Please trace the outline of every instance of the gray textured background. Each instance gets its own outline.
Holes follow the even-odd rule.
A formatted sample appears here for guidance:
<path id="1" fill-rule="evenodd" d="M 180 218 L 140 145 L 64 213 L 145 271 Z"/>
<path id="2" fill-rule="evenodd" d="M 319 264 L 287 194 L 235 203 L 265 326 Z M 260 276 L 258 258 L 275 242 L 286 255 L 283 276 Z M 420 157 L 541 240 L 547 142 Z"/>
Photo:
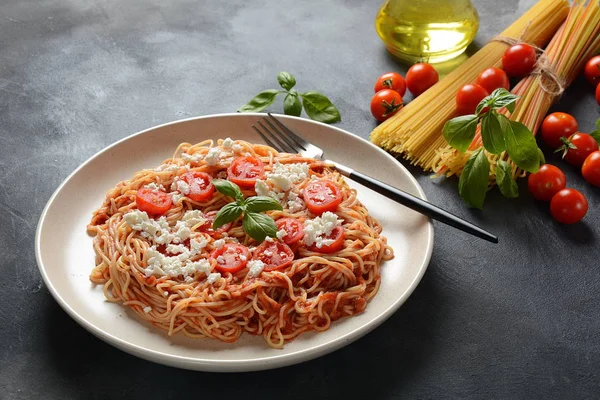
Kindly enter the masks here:
<path id="1" fill-rule="evenodd" d="M 178 0 L 168 2 L 132 0 L 50 0 L 44 1 L 2 0 L 0 12 L 0 399 L 138 398 L 207 397 L 314 398 L 344 399 L 349 398 L 591 398 L 600 396 L 598 225 L 600 191 L 586 184 L 576 170 L 549 155 L 549 160 L 564 168 L 569 184 L 588 195 L 591 210 L 582 224 L 562 227 L 551 220 L 546 205 L 533 202 L 523 183 L 519 200 L 507 200 L 491 192 L 484 212 L 467 210 L 456 195 L 456 180 L 436 182 L 412 168 L 430 200 L 499 234 L 501 244 L 494 246 L 437 224 L 433 258 L 423 281 L 405 305 L 381 327 L 357 342 L 323 358 L 280 370 L 234 375 L 198 373 L 155 365 L 119 351 L 87 333 L 62 311 L 43 285 L 34 260 L 34 229 L 44 204 L 62 180 L 84 160 L 116 140 L 153 125 L 196 115 L 232 112 L 259 91 L 276 85 L 275 74 L 283 69 L 295 74 L 300 90 L 318 89 L 328 95 L 340 109 L 343 120 L 338 126 L 366 138 L 375 125 L 368 108 L 375 77 L 389 70 L 406 71 L 387 54 L 373 28 L 380 0 L 210 2 Z M 476 1 L 482 24 L 473 50 L 499 32 L 532 4 L 533 0 Z M 600 115 L 589 86 L 579 79 L 555 108 L 575 114 L 585 132 Z"/>

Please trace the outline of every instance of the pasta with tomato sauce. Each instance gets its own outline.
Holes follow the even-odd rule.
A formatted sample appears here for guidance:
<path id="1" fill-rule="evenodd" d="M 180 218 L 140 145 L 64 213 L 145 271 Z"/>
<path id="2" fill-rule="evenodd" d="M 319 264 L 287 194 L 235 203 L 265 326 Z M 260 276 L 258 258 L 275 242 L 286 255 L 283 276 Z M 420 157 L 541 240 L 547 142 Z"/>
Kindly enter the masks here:
<path id="1" fill-rule="evenodd" d="M 336 319 L 362 312 L 379 289 L 381 263 L 393 257 L 393 250 L 381 234 L 382 226 L 368 212 L 338 172 L 319 161 L 277 151 L 270 147 L 227 138 L 216 142 L 209 140 L 194 145 L 187 143 L 180 144 L 172 157 L 156 168 L 139 171 L 130 179 L 119 183 L 109 191 L 102 205 L 95 211 L 87 229 L 92 236 L 97 263 L 90 276 L 92 282 L 103 285 L 106 299 L 130 307 L 143 319 L 173 335 L 180 332 L 192 338 L 209 337 L 232 343 L 244 332 L 263 336 L 270 347 L 279 348 L 303 332 L 327 330 Z M 281 204 L 281 210 L 269 210 L 260 215 L 274 219 L 278 232 L 260 243 L 246 233 L 247 228 L 239 217 L 213 229 L 213 222 L 222 208 L 235 200 L 215 189 L 216 179 L 225 179 L 238 185 L 245 201 L 252 196 L 269 196 Z"/>

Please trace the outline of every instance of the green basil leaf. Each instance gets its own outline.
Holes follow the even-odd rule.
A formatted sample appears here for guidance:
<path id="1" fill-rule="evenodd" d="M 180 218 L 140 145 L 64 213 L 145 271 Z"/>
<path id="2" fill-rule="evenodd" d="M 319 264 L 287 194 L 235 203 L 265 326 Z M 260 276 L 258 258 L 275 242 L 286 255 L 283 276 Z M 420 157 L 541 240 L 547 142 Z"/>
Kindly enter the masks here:
<path id="1" fill-rule="evenodd" d="M 243 202 L 243 195 L 238 185 L 230 181 L 222 179 L 215 179 L 211 182 L 219 192 L 227 196 L 231 197 L 235 199 L 239 202 Z"/>
<path id="2" fill-rule="evenodd" d="M 277 75 L 277 79 L 280 85 L 285 89 L 289 91 L 291 89 L 295 86 L 296 82 L 295 78 L 289 73 L 287 72 L 281 72 Z"/>
<path id="3" fill-rule="evenodd" d="M 469 207 L 482 208 L 488 188 L 489 178 L 489 163 L 483 147 L 482 147 L 473 152 L 466 164 L 459 178 L 459 194 Z"/>
<path id="4" fill-rule="evenodd" d="M 302 105 L 297 95 L 290 94 L 285 97 L 284 102 L 284 113 L 287 115 L 300 116 L 302 111 Z"/>
<path id="5" fill-rule="evenodd" d="M 277 94 L 281 92 L 275 89 L 270 89 L 264 91 L 260 93 L 251 100 L 246 104 L 241 107 L 236 111 L 240 112 L 259 112 L 265 109 L 273 103 L 277 95 Z"/>
<path id="6" fill-rule="evenodd" d="M 494 100 L 498 99 L 507 95 L 511 95 L 511 93 L 509 91 L 502 87 L 496 89 L 488 96 Z"/>
<path id="7" fill-rule="evenodd" d="M 248 212 L 262 212 L 272 210 L 281 210 L 283 209 L 280 203 L 276 200 L 270 197 L 264 196 L 255 196 L 253 197 L 249 197 L 246 201 L 245 205 Z"/>
<path id="8" fill-rule="evenodd" d="M 277 232 L 277 227 L 274 220 L 270 217 L 264 214 L 252 212 L 245 212 L 243 219 L 243 228 L 246 233 L 255 240 L 260 243 L 268 236 L 275 237 Z"/>
<path id="9" fill-rule="evenodd" d="M 600 144 L 600 129 L 598 129 L 591 132 L 590 135 L 591 136 Z"/>
<path id="10" fill-rule="evenodd" d="M 498 117 L 498 114 L 494 111 L 486 113 L 482 118 L 481 127 L 481 134 L 484 147 L 489 153 L 496 154 L 502 153 L 506 148 L 503 135 L 503 127 Z"/>
<path id="11" fill-rule="evenodd" d="M 512 171 L 509 163 L 503 160 L 499 160 L 496 165 L 496 181 L 499 188 L 501 192 L 505 197 L 514 198 L 519 196 L 518 186 L 516 182 L 512 177 Z"/>
<path id="12" fill-rule="evenodd" d="M 596 120 L 596 127 L 599 131 L 600 130 L 600 118 Z"/>
<path id="13" fill-rule="evenodd" d="M 476 115 L 464 115 L 452 119 L 446 122 L 443 128 L 443 135 L 448 143 L 453 147 L 462 152 L 466 151 L 473 139 L 475 135 L 478 122 L 478 119 Z"/>
<path id="14" fill-rule="evenodd" d="M 544 154 L 541 149 L 540 150 L 538 146 L 538 152 L 540 161 L 540 165 L 542 165 L 546 163 Z"/>
<path id="15" fill-rule="evenodd" d="M 243 212 L 243 208 L 235 203 L 229 203 L 222 207 L 216 215 L 213 223 L 212 228 L 216 230 L 220 227 L 229 222 L 235 221 Z"/>
<path id="16" fill-rule="evenodd" d="M 533 135 L 525 125 L 519 122 L 510 120 L 504 131 L 504 137 L 508 154 L 513 162 L 520 168 L 526 171 L 533 173 L 538 171 L 540 163 L 539 154 L 537 144 Z M 508 120 L 507 116 L 499 115 L 499 117 L 504 118 Z"/>
<path id="17" fill-rule="evenodd" d="M 311 91 L 301 94 L 303 106 L 308 116 L 314 120 L 326 123 L 332 123 L 341 121 L 341 117 L 339 111 L 325 95 L 315 91 Z"/>

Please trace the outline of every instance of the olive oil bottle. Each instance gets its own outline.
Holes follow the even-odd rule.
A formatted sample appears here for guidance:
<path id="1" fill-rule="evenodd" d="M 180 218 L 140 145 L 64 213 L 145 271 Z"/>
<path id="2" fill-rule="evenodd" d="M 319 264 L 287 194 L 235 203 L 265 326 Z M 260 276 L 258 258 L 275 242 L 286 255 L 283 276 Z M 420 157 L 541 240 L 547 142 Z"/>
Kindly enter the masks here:
<path id="1" fill-rule="evenodd" d="M 479 26 L 479 17 L 475 8 L 470 0 L 387 0 L 382 6 L 376 18 L 376 30 L 390 52 L 402 60 L 412 63 L 423 60 L 433 63 L 451 59 L 463 53 L 475 37 Z"/>

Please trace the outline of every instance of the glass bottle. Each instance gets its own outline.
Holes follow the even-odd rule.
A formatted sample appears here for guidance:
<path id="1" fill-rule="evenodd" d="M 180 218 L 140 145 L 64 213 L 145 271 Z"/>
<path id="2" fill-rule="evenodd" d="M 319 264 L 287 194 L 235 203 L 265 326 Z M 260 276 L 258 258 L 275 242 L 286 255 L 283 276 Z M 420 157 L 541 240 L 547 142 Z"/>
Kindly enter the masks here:
<path id="1" fill-rule="evenodd" d="M 479 15 L 470 0 L 387 0 L 380 9 L 376 19 L 376 30 L 390 52 L 402 60 L 412 63 L 422 61 L 439 62 L 451 59 L 463 53 L 475 37 L 479 26 Z"/>

